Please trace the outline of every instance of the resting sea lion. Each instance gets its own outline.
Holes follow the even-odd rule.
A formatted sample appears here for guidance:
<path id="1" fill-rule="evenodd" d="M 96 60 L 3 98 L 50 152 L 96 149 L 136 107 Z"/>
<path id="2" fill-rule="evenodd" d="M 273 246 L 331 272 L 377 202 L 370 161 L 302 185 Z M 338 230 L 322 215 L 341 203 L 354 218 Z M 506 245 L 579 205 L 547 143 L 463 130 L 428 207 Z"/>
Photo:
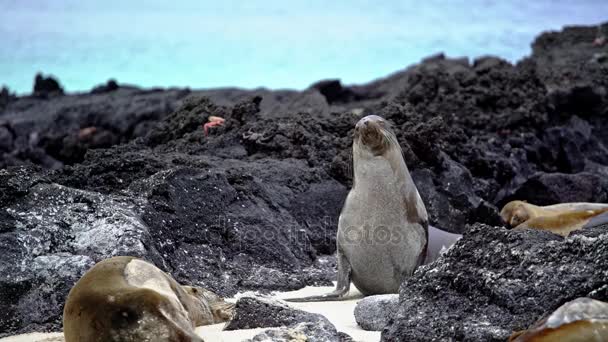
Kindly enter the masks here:
<path id="1" fill-rule="evenodd" d="M 512 334 L 509 340 L 511 342 L 550 342 L 554 341 L 567 342 L 587 342 L 598 341 L 596 342 L 608 341 L 608 304 L 597 300 L 584 297 L 569 302 L 561 306 L 557 310 L 547 317 L 539 321 L 527 330 L 516 332 Z"/>
<path id="2" fill-rule="evenodd" d="M 148 262 L 133 257 L 119 256 L 99 262 L 86 273 L 74 286 L 69 293 L 64 309 L 63 321 L 65 342 L 148 341 L 164 341 L 169 342 L 204 341 L 193 332 L 196 326 L 222 322 L 230 319 L 234 305 L 226 302 L 220 297 L 210 291 L 197 287 L 179 285 L 172 277 Z"/>
<path id="3" fill-rule="evenodd" d="M 547 206 L 538 206 L 521 201 L 513 201 L 506 204 L 501 211 L 501 218 L 512 227 L 519 229 L 529 228 L 543 230 L 547 230 L 563 236 L 568 236 L 571 232 L 582 228 L 588 224 L 591 219 L 603 213 L 608 212 L 608 204 L 576 202 L 577 203 L 565 203 Z"/>
<path id="4" fill-rule="evenodd" d="M 338 221 L 337 244 L 338 274 L 337 288 L 329 294 L 318 296 L 288 299 L 288 301 L 321 301 L 331 299 L 339 299 L 348 293 L 351 281 L 365 295 L 397 293 L 404 277 L 410 276 L 425 259 L 428 239 L 428 217 L 425 207 L 407 168 L 398 142 L 388 123 L 379 116 L 371 115 L 363 118 L 356 124 L 353 145 L 353 186 L 346 199 Z"/>

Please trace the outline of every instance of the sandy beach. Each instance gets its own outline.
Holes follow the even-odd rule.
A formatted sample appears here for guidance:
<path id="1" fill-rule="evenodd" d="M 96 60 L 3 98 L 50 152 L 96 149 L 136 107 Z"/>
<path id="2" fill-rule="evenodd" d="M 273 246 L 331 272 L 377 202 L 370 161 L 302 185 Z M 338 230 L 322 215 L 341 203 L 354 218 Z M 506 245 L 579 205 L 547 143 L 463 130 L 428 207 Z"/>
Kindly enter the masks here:
<path id="1" fill-rule="evenodd" d="M 347 300 L 330 302 L 289 303 L 290 306 L 313 313 L 322 314 L 327 318 L 336 326 L 337 330 L 345 333 L 349 335 L 356 341 L 372 342 L 380 340 L 380 332 L 366 331 L 362 329 L 357 325 L 353 313 L 357 301 L 361 299 L 362 295 L 353 286 Z M 239 341 L 251 338 L 268 328 L 262 328 L 231 331 L 223 331 L 224 323 L 198 327 L 195 331 L 207 342 L 222 342 Z M 0 339 L 1 342 L 63 342 L 63 335 L 59 332 L 37 332 L 34 333 L 18 335 Z M 334 287 L 307 287 L 296 291 L 284 292 L 280 292 L 264 297 L 282 299 L 286 298 L 301 297 L 321 294 L 332 291 Z M 257 295 L 256 293 L 246 292 L 237 295 L 229 300 L 235 302 L 239 297 L 246 296 Z"/>

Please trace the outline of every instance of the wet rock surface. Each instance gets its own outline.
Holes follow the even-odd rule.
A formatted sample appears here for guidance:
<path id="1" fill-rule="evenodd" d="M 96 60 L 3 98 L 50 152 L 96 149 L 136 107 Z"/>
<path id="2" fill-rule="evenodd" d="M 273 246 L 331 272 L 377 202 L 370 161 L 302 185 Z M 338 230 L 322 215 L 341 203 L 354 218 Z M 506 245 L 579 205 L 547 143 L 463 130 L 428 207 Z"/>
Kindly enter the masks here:
<path id="1" fill-rule="evenodd" d="M 0 260 L 0 335 L 59 328 L 63 299 L 74 282 L 94 263 L 117 254 L 141 256 L 173 275 L 178 282 L 201 285 L 227 297 L 243 290 L 292 290 L 308 285 L 328 285 L 335 276 L 335 260 L 326 256 L 335 252 L 336 221 L 351 182 L 350 150 L 353 125 L 365 114 L 378 114 L 392 121 L 410 170 L 428 210 L 431 224 L 453 232 L 464 232 L 468 224 L 478 223 L 459 244 L 465 246 L 421 270 L 402 288 L 401 297 L 414 298 L 411 305 L 401 301 L 398 315 L 384 333 L 385 339 L 435 336 L 430 329 L 445 337 L 505 338 L 514 329 L 526 328 L 540 316 L 577 295 L 607 292 L 593 287 L 602 280 L 594 258 L 604 252 L 605 234 L 596 230 L 574 234 L 566 240 L 543 232 L 509 232 L 489 227 L 502 225 L 497 210 L 513 198 L 544 205 L 565 201 L 608 201 L 608 111 L 608 65 L 597 54 L 606 53 L 607 46 L 593 46 L 589 31 L 597 28 L 578 27 L 541 35 L 533 44 L 533 55 L 514 65 L 495 57 L 451 59 L 439 54 L 407 69 L 365 85 L 347 86 L 335 80 L 320 82 L 303 91 L 151 89 L 145 90 L 112 81 L 83 94 L 61 94 L 61 86 L 37 82 L 42 93 L 16 97 L 6 89 L 0 91 L 0 226 L 0 241 L 6 256 Z M 211 115 L 225 118 L 225 125 L 211 128 L 206 138 L 201 127 Z M 555 279 L 565 279 L 569 292 L 560 294 Z M 435 284 L 446 288 L 440 301 Z M 537 269 L 540 275 L 523 268 L 522 264 Z M 461 276 L 449 270 L 456 268 L 466 272 Z"/>

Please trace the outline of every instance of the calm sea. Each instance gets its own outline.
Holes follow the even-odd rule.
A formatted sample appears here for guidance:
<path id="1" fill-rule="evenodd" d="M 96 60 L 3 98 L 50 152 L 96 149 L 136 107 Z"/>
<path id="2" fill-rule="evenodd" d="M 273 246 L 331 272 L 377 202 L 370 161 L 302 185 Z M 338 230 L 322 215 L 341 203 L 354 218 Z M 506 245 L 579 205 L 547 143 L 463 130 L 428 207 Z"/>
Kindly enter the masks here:
<path id="1" fill-rule="evenodd" d="M 536 35 L 545 30 L 557 30 L 566 24 L 596 24 L 608 19 L 608 0 L 557 1 L 553 0 L 493 1 L 486 0 L 368 1 L 361 0 L 307 1 L 263 0 L 234 1 L 72 0 L 61 1 L 33 0 L 0 0 L 0 83 L 20 93 L 30 92 L 34 75 L 38 70 L 55 75 L 69 92 L 87 90 L 109 78 L 143 86 L 185 86 L 203 88 L 224 86 L 286 88 L 303 88 L 322 78 L 340 78 L 346 83 L 363 83 L 403 68 L 431 54 L 442 52 L 454 57 L 493 54 L 515 61 L 530 53 L 530 44 Z"/>

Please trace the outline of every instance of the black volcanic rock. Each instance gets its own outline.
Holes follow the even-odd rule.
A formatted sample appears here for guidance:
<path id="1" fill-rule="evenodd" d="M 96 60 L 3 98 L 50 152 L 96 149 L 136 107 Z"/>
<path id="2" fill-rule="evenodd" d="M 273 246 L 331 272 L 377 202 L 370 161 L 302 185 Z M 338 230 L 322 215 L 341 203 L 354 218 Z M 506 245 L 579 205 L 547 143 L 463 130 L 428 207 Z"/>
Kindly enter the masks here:
<path id="1" fill-rule="evenodd" d="M 504 228 L 477 224 L 469 229 L 453 248 L 433 263 L 419 268 L 411 278 L 405 280 L 400 289 L 400 300 L 398 312 L 382 333 L 382 341 L 427 341 L 446 340 L 469 341 L 505 341 L 513 331 L 526 328 L 546 313 L 551 312 L 567 301 L 583 296 L 591 296 L 601 300 L 607 300 L 604 289 L 608 281 L 608 269 L 605 261 L 608 256 L 608 235 L 605 226 L 580 231 L 566 238 L 544 231 L 531 230 L 511 231 Z"/>
<path id="2" fill-rule="evenodd" d="M 557 203 L 574 202 L 608 202 L 608 180 L 605 176 L 586 172 L 574 174 L 552 173 L 538 173 L 531 177 L 517 189 L 511 197 L 511 199 L 525 200 L 538 205 L 548 205 Z"/>
<path id="3" fill-rule="evenodd" d="M 15 98 L 14 94 L 11 94 L 8 88 L 4 86 L 0 89 L 0 115 L 4 109 L 8 104 L 11 101 L 15 99 Z"/>
<path id="4" fill-rule="evenodd" d="M 50 95 L 58 94 L 61 95 L 65 92 L 63 89 L 55 78 L 51 76 L 46 77 L 39 73 L 35 77 L 33 90 L 33 94 L 38 97 L 44 98 Z"/>
<path id="5" fill-rule="evenodd" d="M 119 86 L 116 81 L 117 80 L 111 79 L 104 84 L 94 87 L 91 91 L 92 94 L 111 92 L 116 90 L 119 89 Z"/>
<path id="6" fill-rule="evenodd" d="M 12 151 L 14 139 L 13 134 L 7 126 L 0 126 L 0 151 L 4 152 L 8 152 Z"/>
<path id="7" fill-rule="evenodd" d="M 255 336 L 249 341 L 293 341 L 295 337 L 299 340 L 312 341 L 328 341 L 345 342 L 353 340 L 347 335 L 337 331 L 334 325 L 330 323 L 328 319 L 321 315 L 308 312 L 292 308 L 281 302 L 273 300 L 251 297 L 242 297 L 236 302 L 234 317 L 226 325 L 224 330 L 231 330 L 274 327 L 282 327 L 279 329 L 267 330 Z"/>
<path id="8" fill-rule="evenodd" d="M 325 323 L 329 323 L 324 316 L 293 308 L 282 302 L 268 299 L 252 297 L 240 297 L 236 303 L 233 318 L 225 325 L 224 330 L 232 330 L 288 326 L 302 322 Z"/>
<path id="9" fill-rule="evenodd" d="M 325 98 L 328 104 L 332 104 L 342 102 L 349 102 L 357 100 L 357 95 L 351 89 L 343 87 L 340 81 L 341 80 L 333 79 L 331 80 L 326 80 L 320 81 L 312 85 L 311 88 L 317 89 Z"/>

